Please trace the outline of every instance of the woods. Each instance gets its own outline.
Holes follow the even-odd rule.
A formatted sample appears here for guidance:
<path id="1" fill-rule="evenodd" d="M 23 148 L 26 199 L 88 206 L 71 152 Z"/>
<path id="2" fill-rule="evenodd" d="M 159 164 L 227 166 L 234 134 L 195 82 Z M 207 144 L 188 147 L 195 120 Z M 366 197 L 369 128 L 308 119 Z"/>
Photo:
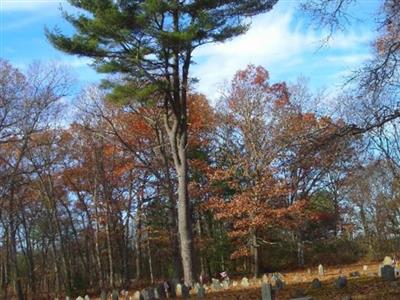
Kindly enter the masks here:
<path id="1" fill-rule="evenodd" d="M 197 79 L 192 76 L 195 50 L 203 45 L 224 42 L 247 32 L 252 17 L 271 11 L 279 0 L 251 1 L 149 1 L 69 0 L 70 4 L 80 12 L 64 11 L 64 18 L 75 30 L 69 35 L 57 29 L 46 28 L 45 35 L 54 47 L 69 54 L 90 58 L 96 71 L 108 74 L 102 81 L 85 87 L 76 96 L 74 79 L 68 69 L 58 64 L 34 63 L 23 70 L 5 59 L 0 60 L 0 296 L 5 299 L 43 299 L 109 291 L 166 280 L 181 281 L 191 287 L 202 278 L 211 278 L 226 270 L 231 275 L 260 276 L 264 273 L 303 267 L 354 263 L 362 259 L 373 261 L 388 255 L 399 255 L 400 134 L 398 120 L 400 25 L 400 4 L 393 0 L 383 1 L 378 35 L 373 45 L 374 55 L 353 74 L 349 84 L 333 96 L 311 88 L 305 80 L 277 81 L 264 66 L 249 64 L 235 73 L 223 87 L 217 100 L 212 101 L 196 90 Z M 317 19 L 320 26 L 328 26 L 330 34 L 341 29 L 346 7 L 351 1 L 323 0 L 304 3 L 303 10 Z M 318 107 L 317 102 L 336 104 L 331 110 Z"/>

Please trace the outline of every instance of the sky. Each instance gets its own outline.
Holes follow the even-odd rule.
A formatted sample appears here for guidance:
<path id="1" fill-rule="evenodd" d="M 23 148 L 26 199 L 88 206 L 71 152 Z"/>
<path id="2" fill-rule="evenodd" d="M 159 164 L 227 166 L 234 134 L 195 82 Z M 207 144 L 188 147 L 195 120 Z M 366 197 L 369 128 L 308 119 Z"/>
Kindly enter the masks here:
<path id="1" fill-rule="evenodd" d="M 322 43 L 327 35 L 326 30 L 310 25 L 306 18 L 297 10 L 298 0 L 280 0 L 272 11 L 253 18 L 250 29 L 247 33 L 223 44 L 207 45 L 197 49 L 194 54 L 195 63 L 192 68 L 193 75 L 200 80 L 195 89 L 205 94 L 213 101 L 217 99 L 224 86 L 238 70 L 245 68 L 247 64 L 261 65 L 269 71 L 272 82 L 281 81 L 294 82 L 300 77 L 306 77 L 312 89 L 316 90 L 325 88 L 334 93 L 340 90 L 346 77 L 372 55 L 371 45 L 375 36 L 375 13 L 379 6 L 380 0 L 360 0 L 349 11 L 354 18 L 346 31 L 334 34 L 328 44 Z M 0 56 L 8 60 L 15 66 L 23 70 L 33 61 L 54 61 L 71 69 L 80 87 L 98 82 L 101 77 L 89 66 L 90 60 L 64 54 L 53 48 L 45 38 L 44 31 L 45 26 L 51 29 L 57 26 L 63 33 L 73 33 L 72 27 L 61 17 L 60 7 L 69 11 L 73 10 L 66 1 L 58 0 L 0 0 Z"/>

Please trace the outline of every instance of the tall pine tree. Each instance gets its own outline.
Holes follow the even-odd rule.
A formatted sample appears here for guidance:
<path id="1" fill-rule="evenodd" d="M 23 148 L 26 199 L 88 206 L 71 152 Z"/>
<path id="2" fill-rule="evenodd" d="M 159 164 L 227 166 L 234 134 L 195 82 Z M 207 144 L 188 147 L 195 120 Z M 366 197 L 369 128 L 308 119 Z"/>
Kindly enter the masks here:
<path id="1" fill-rule="evenodd" d="M 188 171 L 186 147 L 188 138 L 187 129 L 187 99 L 189 80 L 189 71 L 192 61 L 192 53 L 198 47 L 208 43 L 223 42 L 245 32 L 249 27 L 248 18 L 270 10 L 278 0 L 113 0 L 69 0 L 70 4 L 82 11 L 77 14 L 64 14 L 67 21 L 72 24 L 76 32 L 71 36 L 66 36 L 58 30 L 46 31 L 47 37 L 56 48 L 68 53 L 92 58 L 96 69 L 100 72 L 119 74 L 123 78 L 125 83 L 114 87 L 114 95 L 131 100 L 145 100 L 154 97 L 155 92 L 162 99 L 164 110 L 164 119 L 178 181 L 178 224 L 182 262 L 185 282 L 189 284 L 193 283 L 193 267 L 190 204 L 188 194 Z"/>

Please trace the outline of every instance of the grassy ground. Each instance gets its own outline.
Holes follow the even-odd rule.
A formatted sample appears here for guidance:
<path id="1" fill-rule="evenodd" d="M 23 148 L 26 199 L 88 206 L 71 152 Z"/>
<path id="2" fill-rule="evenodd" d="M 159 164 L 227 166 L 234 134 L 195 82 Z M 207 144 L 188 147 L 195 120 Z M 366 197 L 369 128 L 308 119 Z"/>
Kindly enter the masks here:
<path id="1" fill-rule="evenodd" d="M 400 299 L 400 279 L 393 283 L 384 282 L 377 276 L 378 264 L 368 264 L 368 271 L 363 271 L 363 264 L 354 264 L 354 265 L 340 266 L 326 269 L 325 277 L 318 277 L 316 268 L 309 273 L 307 270 L 299 270 L 283 273 L 287 285 L 277 294 L 277 300 L 291 299 L 299 290 L 303 291 L 305 295 L 312 296 L 314 300 L 340 300 L 345 296 L 350 296 L 354 299 L 389 300 Z M 261 291 L 259 282 L 247 288 L 242 288 L 240 284 L 236 287 L 231 287 L 230 289 L 216 292 L 208 291 L 205 299 L 211 299 L 215 300 L 219 299 L 234 300 L 257 300 L 261 299 Z M 338 289 L 335 285 L 335 280 L 340 274 L 345 275 L 348 280 L 347 287 L 343 289 Z M 319 278 L 322 283 L 322 289 L 311 289 L 311 281 L 315 278 Z M 349 273 L 357 271 L 362 275 L 359 277 L 350 277 Z M 129 295 L 134 295 L 132 290 Z M 194 294 L 191 298 L 197 298 Z M 240 283 L 240 278 L 236 280 Z"/>

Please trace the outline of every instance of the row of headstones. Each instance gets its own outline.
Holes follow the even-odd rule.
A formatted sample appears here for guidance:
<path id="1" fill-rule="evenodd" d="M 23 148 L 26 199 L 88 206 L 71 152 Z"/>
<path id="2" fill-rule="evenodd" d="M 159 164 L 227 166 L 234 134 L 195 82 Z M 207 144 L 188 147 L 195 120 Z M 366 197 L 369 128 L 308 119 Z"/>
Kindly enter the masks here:
<path id="1" fill-rule="evenodd" d="M 261 287 L 261 292 L 262 300 L 270 300 L 274 299 L 273 297 L 274 293 L 284 287 L 283 285 L 281 286 L 277 285 L 273 286 L 270 281 L 265 277 L 263 275 L 263 281 Z M 336 287 L 340 289 L 345 288 L 347 285 L 347 278 L 343 275 L 339 276 L 335 283 Z M 322 287 L 322 283 L 319 279 L 315 278 L 312 282 L 311 286 L 312 286 L 313 289 L 319 289 Z M 309 299 L 309 297 L 304 295 L 303 291 L 297 290 L 296 294 L 294 299 Z"/>

